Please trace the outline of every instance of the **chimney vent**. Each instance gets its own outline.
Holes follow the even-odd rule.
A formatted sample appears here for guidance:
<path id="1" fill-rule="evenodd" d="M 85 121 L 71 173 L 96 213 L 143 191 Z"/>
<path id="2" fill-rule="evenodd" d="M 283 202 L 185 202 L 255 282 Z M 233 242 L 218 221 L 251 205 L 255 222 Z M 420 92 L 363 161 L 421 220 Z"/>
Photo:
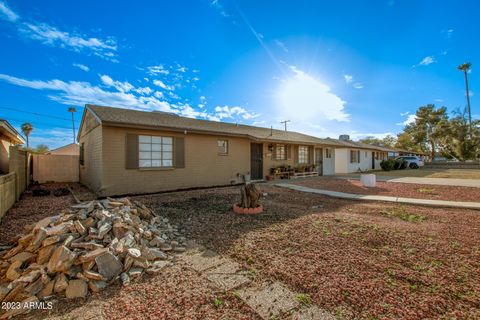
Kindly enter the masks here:
<path id="1" fill-rule="evenodd" d="M 343 134 L 339 136 L 339 140 L 344 141 L 348 141 L 350 140 L 350 136 L 346 134 Z"/>

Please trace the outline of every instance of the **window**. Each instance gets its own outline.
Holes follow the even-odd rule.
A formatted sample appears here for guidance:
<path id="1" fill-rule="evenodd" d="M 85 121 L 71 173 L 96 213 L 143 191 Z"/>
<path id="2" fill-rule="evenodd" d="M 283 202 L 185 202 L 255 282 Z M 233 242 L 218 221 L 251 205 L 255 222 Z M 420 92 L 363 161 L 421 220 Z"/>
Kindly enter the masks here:
<path id="1" fill-rule="evenodd" d="M 217 143 L 218 154 L 223 155 L 227 155 L 228 153 L 228 141 L 226 140 L 218 140 Z"/>
<path id="2" fill-rule="evenodd" d="M 139 168 L 158 167 L 173 167 L 173 137 L 147 136 L 139 135 Z"/>
<path id="3" fill-rule="evenodd" d="M 80 147 L 79 160 L 80 165 L 84 165 L 85 161 L 84 160 L 84 143 L 81 143 Z"/>
<path id="4" fill-rule="evenodd" d="M 365 151 L 365 158 L 368 158 L 368 153 L 369 152 Z"/>
<path id="5" fill-rule="evenodd" d="M 351 150 L 350 153 L 350 162 L 353 163 L 360 163 L 360 151 L 356 150 Z"/>
<path id="6" fill-rule="evenodd" d="M 326 148 L 325 151 L 325 158 L 332 158 L 332 149 L 328 148 Z"/>
<path id="7" fill-rule="evenodd" d="M 276 147 L 276 152 L 275 156 L 276 160 L 286 160 L 286 148 L 284 144 L 277 144 Z"/>
<path id="8" fill-rule="evenodd" d="M 299 153 L 298 156 L 299 162 L 300 164 L 304 164 L 308 163 L 308 147 L 306 146 L 299 146 L 298 153 Z"/>

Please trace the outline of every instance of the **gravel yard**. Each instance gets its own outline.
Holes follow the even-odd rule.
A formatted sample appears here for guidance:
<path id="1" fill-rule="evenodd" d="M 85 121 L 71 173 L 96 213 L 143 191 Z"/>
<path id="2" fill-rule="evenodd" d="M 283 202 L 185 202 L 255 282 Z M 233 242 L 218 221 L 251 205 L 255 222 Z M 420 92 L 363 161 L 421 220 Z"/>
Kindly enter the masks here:
<path id="1" fill-rule="evenodd" d="M 377 181 L 377 186 L 372 188 L 363 187 L 360 180 L 352 179 L 316 178 L 304 180 L 289 180 L 288 183 L 314 188 L 350 193 L 366 195 L 376 195 L 400 197 L 438 200 L 467 201 L 480 202 L 480 188 L 466 187 L 444 186 L 403 183 L 385 182 Z"/>
<path id="2" fill-rule="evenodd" d="M 266 211 L 258 216 L 239 216 L 232 212 L 231 205 L 239 200 L 239 188 L 235 187 L 177 192 L 134 197 L 185 229 L 186 236 L 238 262 L 255 282 L 280 281 L 297 294 L 298 300 L 308 304 L 312 303 L 331 312 L 339 319 L 357 318 L 362 319 L 451 319 L 480 318 L 480 215 L 478 211 L 458 209 L 441 209 L 374 202 L 363 203 L 337 199 L 279 188 L 269 184 L 260 184 L 265 196 L 260 200 Z M 59 300 L 51 311 L 37 311 L 27 315 L 27 319 L 95 319 L 100 312 L 107 319 L 259 319 L 256 315 L 232 293 L 224 293 L 215 288 L 205 277 L 187 268 L 180 262 L 155 276 L 145 276 L 138 282 L 133 282 L 127 287 L 113 285 L 101 292 L 91 295 L 84 301 Z M 25 195 L 13 210 L 21 218 L 19 226 L 8 220 L 4 220 L 0 229 L 2 236 L 10 228 L 22 229 L 24 225 L 54 213 L 73 202 L 70 196 L 50 206 L 53 196 L 34 198 Z M 29 212 L 35 213 L 31 219 Z"/>
<path id="3" fill-rule="evenodd" d="M 231 211 L 231 204 L 239 199 L 237 188 L 229 188 L 172 193 L 138 198 L 185 227 L 188 238 L 195 239 L 215 250 L 231 257 L 241 264 L 260 280 L 272 279 L 281 281 L 289 286 L 292 291 L 308 295 L 314 303 L 328 310 L 340 318 L 388 319 L 401 318 L 415 319 L 480 318 L 480 215 L 478 211 L 455 209 L 439 209 L 378 203 L 360 203 L 282 189 L 269 185 L 260 185 L 267 195 L 263 202 L 266 211 L 258 216 L 236 216 Z"/>

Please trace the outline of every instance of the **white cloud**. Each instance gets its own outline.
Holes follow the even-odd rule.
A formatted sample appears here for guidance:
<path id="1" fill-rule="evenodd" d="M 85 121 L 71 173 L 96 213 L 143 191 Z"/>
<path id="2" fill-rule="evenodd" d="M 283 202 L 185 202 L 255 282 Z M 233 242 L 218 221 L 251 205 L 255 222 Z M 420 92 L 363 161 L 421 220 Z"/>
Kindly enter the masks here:
<path id="1" fill-rule="evenodd" d="M 353 76 L 349 74 L 345 74 L 344 77 L 346 83 L 349 84 L 353 81 Z"/>
<path id="2" fill-rule="evenodd" d="M 36 147 L 40 144 L 44 144 L 48 146 L 50 150 L 60 147 L 73 142 L 72 129 L 60 128 L 54 128 L 49 129 L 35 128 L 29 138 L 29 142 L 32 147 Z"/>
<path id="3" fill-rule="evenodd" d="M 274 40 L 275 44 L 281 49 L 285 52 L 289 52 L 288 48 L 285 45 L 282 41 L 278 40 Z"/>
<path id="4" fill-rule="evenodd" d="M 435 59 L 433 56 L 427 56 L 418 64 L 420 65 L 427 66 L 437 61 Z"/>
<path id="5" fill-rule="evenodd" d="M 451 28 L 450 30 L 449 28 L 446 32 L 447 38 L 451 38 L 452 37 L 455 30 Z"/>
<path id="6" fill-rule="evenodd" d="M 437 99 L 439 98 L 435 99 L 435 101 L 440 103 L 444 101 L 443 99 Z"/>
<path id="7" fill-rule="evenodd" d="M 409 114 L 406 120 L 402 122 L 398 123 L 397 124 L 397 125 L 404 126 L 408 125 L 415 122 L 416 120 L 417 119 L 415 114 Z"/>
<path id="8" fill-rule="evenodd" d="M 364 84 L 360 82 L 355 82 L 353 85 L 354 88 L 356 89 L 360 89 L 364 88 Z"/>
<path id="9" fill-rule="evenodd" d="M 8 7 L 7 4 L 1 1 L 0 2 L 0 18 L 1 18 L 8 21 L 13 22 L 17 21 L 19 18 L 19 16 Z"/>
<path id="10" fill-rule="evenodd" d="M 153 79 L 153 84 L 166 90 L 174 90 L 174 86 L 170 86 L 165 84 L 163 81 L 156 79 L 154 81 Z"/>
<path id="11" fill-rule="evenodd" d="M 236 117 L 240 117 L 244 119 L 245 120 L 249 120 L 258 117 L 259 115 L 254 113 L 250 113 L 245 109 L 242 107 L 237 106 L 231 107 L 230 107 L 226 105 L 222 107 L 218 105 L 215 109 L 215 115 L 220 119 L 228 118 L 231 119 L 235 119 Z"/>
<path id="12" fill-rule="evenodd" d="M 472 97 L 474 96 L 474 91 L 469 90 L 469 96 Z"/>
<path id="13" fill-rule="evenodd" d="M 117 44 L 113 38 L 102 40 L 101 39 L 80 34 L 73 34 L 68 32 L 62 31 L 57 28 L 46 23 L 43 23 L 31 21 L 26 21 L 10 9 L 7 6 L 4 2 L 0 2 L 0 17 L 15 24 L 19 33 L 29 38 L 54 47 L 66 48 L 78 52 L 85 51 L 113 62 L 119 62 L 116 58 Z"/>
<path id="14" fill-rule="evenodd" d="M 224 10 L 223 6 L 220 2 L 219 0 L 213 0 L 210 2 L 210 6 L 214 8 L 224 17 L 229 17 L 230 15 Z"/>
<path id="15" fill-rule="evenodd" d="M 73 66 L 78 68 L 86 72 L 88 72 L 90 70 L 88 66 L 82 64 L 74 63 L 73 62 Z"/>
<path id="16" fill-rule="evenodd" d="M 275 114 L 278 117 L 291 120 L 298 123 L 313 122 L 323 122 L 326 120 L 332 120 L 348 122 L 350 117 L 344 110 L 346 102 L 330 91 L 330 87 L 323 83 L 318 79 L 300 70 L 294 66 L 289 66 L 293 76 L 284 80 L 278 89 L 276 97 L 277 99 Z"/>
<path id="17" fill-rule="evenodd" d="M 402 117 L 407 115 L 410 114 L 410 111 L 405 111 L 407 112 L 400 113 L 400 114 Z"/>
<path id="18" fill-rule="evenodd" d="M 389 135 L 391 136 L 395 136 L 397 135 L 391 132 L 379 133 L 359 133 L 357 132 L 353 131 L 349 133 L 351 140 L 357 140 L 362 139 L 368 137 L 373 137 L 378 139 L 382 139 Z"/>
<path id="19" fill-rule="evenodd" d="M 167 69 L 162 65 L 158 65 L 154 66 L 151 66 L 147 67 L 148 73 L 151 75 L 155 76 L 161 74 L 167 75 L 170 73 L 168 69 Z"/>
<path id="20" fill-rule="evenodd" d="M 128 82 L 127 81 L 123 82 L 119 81 L 114 81 L 110 76 L 106 75 L 101 75 L 100 78 L 104 85 L 108 86 L 109 87 L 113 87 L 117 89 L 118 91 L 123 92 L 128 92 L 136 88 Z"/>

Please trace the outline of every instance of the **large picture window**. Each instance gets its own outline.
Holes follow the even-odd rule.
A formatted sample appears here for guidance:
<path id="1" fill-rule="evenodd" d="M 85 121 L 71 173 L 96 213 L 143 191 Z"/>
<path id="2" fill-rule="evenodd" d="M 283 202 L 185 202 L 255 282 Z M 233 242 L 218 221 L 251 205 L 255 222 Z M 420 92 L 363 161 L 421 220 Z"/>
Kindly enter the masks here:
<path id="1" fill-rule="evenodd" d="M 328 148 L 326 148 L 325 151 L 325 158 L 332 158 L 332 149 Z"/>
<path id="2" fill-rule="evenodd" d="M 308 162 L 308 147 L 306 146 L 299 146 L 298 150 L 299 154 L 298 157 L 300 165 L 301 164 L 307 164 Z"/>
<path id="3" fill-rule="evenodd" d="M 173 137 L 149 136 L 139 135 L 139 168 L 158 167 L 173 167 Z"/>

